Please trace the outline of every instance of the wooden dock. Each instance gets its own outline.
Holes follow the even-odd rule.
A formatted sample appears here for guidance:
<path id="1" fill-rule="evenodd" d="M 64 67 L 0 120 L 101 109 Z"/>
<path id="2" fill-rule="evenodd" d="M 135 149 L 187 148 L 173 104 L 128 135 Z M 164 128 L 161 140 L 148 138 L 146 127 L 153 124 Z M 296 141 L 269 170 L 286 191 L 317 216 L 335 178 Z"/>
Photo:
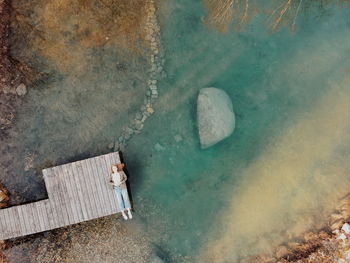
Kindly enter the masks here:
<path id="1" fill-rule="evenodd" d="M 42 170 L 48 195 L 48 199 L 8 208 L 0 209 L 0 240 L 4 240 L 49 230 L 70 225 L 113 214 L 120 212 L 115 193 L 109 182 L 109 177 L 111 170 L 111 165 L 120 163 L 119 151 L 111 153 L 46 169 Z"/>

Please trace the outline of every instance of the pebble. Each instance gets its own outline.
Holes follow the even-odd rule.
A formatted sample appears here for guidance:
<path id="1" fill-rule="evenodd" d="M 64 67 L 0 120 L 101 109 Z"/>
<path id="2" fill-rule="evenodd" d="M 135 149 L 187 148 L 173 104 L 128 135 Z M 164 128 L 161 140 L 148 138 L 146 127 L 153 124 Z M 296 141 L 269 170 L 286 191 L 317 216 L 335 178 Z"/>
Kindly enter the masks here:
<path id="1" fill-rule="evenodd" d="M 131 127 L 126 127 L 125 129 L 126 133 L 132 135 L 133 133 L 133 129 L 129 128 Z"/>
<path id="2" fill-rule="evenodd" d="M 154 147 L 156 151 L 162 151 L 166 148 L 161 145 L 162 144 L 157 143 L 156 143 Z"/>
<path id="3" fill-rule="evenodd" d="M 131 137 L 132 136 L 128 133 L 127 132 L 124 136 L 125 141 L 126 140 L 129 140 Z"/>
<path id="4" fill-rule="evenodd" d="M 142 112 L 137 112 L 136 115 L 136 120 L 141 120 L 142 118 Z M 144 109 L 146 109 L 145 106 Z M 143 111 L 143 110 L 142 109 L 142 111 Z"/>
<path id="5" fill-rule="evenodd" d="M 152 90 L 156 90 L 157 88 L 157 86 L 152 84 L 151 86 L 150 84 L 150 89 Z"/>
<path id="6" fill-rule="evenodd" d="M 347 234 L 349 234 L 350 232 L 350 225 L 347 223 L 345 223 L 342 227 L 341 229 Z"/>
<path id="7" fill-rule="evenodd" d="M 175 141 L 177 142 L 181 142 L 183 140 L 181 135 L 178 134 L 174 136 Z"/>
<path id="8" fill-rule="evenodd" d="M 144 114 L 141 120 L 142 123 L 145 122 L 145 121 L 147 118 L 148 117 L 147 114 Z"/>
<path id="9" fill-rule="evenodd" d="M 135 129 L 138 130 L 142 130 L 143 128 L 142 118 L 141 121 L 139 121 L 135 122 Z"/>
<path id="10" fill-rule="evenodd" d="M 23 96 L 27 93 L 27 89 L 25 85 L 22 83 L 16 88 L 16 92 L 18 96 Z"/>
<path id="11" fill-rule="evenodd" d="M 154 109 L 151 107 L 147 107 L 147 112 L 151 114 L 155 113 L 154 112 Z"/>
<path id="12" fill-rule="evenodd" d="M 344 240 L 348 237 L 344 236 L 346 235 L 342 233 L 343 234 L 341 234 L 336 238 L 339 240 Z"/>

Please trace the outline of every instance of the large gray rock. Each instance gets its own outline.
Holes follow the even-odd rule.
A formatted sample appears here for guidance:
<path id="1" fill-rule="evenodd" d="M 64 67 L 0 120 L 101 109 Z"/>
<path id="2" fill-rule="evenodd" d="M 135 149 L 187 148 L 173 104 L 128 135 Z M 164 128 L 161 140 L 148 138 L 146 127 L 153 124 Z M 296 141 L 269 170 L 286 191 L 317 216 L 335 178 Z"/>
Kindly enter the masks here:
<path id="1" fill-rule="evenodd" d="M 229 97 L 225 91 L 215 88 L 204 88 L 200 90 L 197 102 L 197 124 L 199 132 L 200 142 L 202 148 L 207 148 L 217 143 L 231 135 L 234 130 L 235 126 L 235 118 L 232 103 Z"/>

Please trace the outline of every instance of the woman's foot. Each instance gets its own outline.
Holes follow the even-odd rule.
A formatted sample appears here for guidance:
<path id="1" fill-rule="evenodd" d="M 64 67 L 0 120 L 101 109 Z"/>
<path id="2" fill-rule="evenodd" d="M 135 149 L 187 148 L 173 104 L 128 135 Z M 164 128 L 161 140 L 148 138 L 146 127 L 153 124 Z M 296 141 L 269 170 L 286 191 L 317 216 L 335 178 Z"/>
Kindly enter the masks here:
<path id="1" fill-rule="evenodd" d="M 128 218 L 124 211 L 121 212 L 124 219 L 124 220 L 128 220 Z"/>
<path id="2" fill-rule="evenodd" d="M 127 211 L 129 219 L 133 219 L 132 218 L 131 210 L 129 208 Z"/>

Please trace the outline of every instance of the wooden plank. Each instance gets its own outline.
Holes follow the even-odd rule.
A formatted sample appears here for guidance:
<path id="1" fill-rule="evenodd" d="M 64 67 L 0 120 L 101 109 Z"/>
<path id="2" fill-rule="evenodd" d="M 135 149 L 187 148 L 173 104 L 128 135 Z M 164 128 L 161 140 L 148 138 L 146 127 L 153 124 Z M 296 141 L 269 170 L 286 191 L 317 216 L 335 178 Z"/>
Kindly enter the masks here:
<path id="1" fill-rule="evenodd" d="M 89 220 L 93 218 L 94 218 L 94 214 L 93 210 L 94 206 L 92 202 L 92 198 L 90 194 L 90 190 L 88 184 L 85 173 L 84 172 L 81 161 L 79 161 L 78 163 L 77 161 L 76 167 L 78 171 L 80 184 L 82 185 L 81 190 L 83 197 L 85 201 L 86 209 L 88 216 L 85 220 Z"/>
<path id="2" fill-rule="evenodd" d="M 23 206 L 18 206 L 16 207 L 18 214 L 21 227 L 21 231 L 22 235 L 25 235 L 26 231 L 27 233 L 27 228 L 26 224 L 25 215 L 23 213 Z"/>
<path id="3" fill-rule="evenodd" d="M 122 209 L 119 207 L 115 192 L 114 190 L 109 190 L 108 192 L 110 195 L 112 200 L 113 208 L 111 212 L 112 213 L 116 213 Z M 104 158 L 106 162 L 108 167 L 111 167 L 114 162 L 110 155 L 105 155 Z"/>
<path id="4" fill-rule="evenodd" d="M 12 230 L 10 225 L 8 213 L 9 213 L 9 209 L 4 209 L 3 212 L 3 218 L 6 226 L 4 233 L 3 233 L 5 237 L 11 236 L 12 234 Z"/>
<path id="5" fill-rule="evenodd" d="M 71 201 L 68 196 L 68 192 L 67 187 L 65 183 L 67 175 L 63 172 L 62 166 L 57 166 L 56 169 L 58 175 L 57 179 L 60 192 L 59 193 L 60 200 L 63 213 L 63 216 L 65 221 L 65 225 L 69 225 L 73 223 L 74 223 L 73 214 L 71 207 Z"/>
<path id="6" fill-rule="evenodd" d="M 102 178 L 106 176 L 98 169 L 97 170 L 96 157 L 89 162 L 89 164 L 94 175 L 95 176 L 96 184 L 98 188 L 99 195 L 101 206 L 101 214 L 104 216 L 109 214 L 110 207 L 109 209 L 108 206 L 109 204 L 108 197 L 105 191 L 105 183 Z"/>
<path id="7" fill-rule="evenodd" d="M 98 215 L 98 217 L 102 217 L 100 216 L 104 215 L 104 203 L 103 193 L 100 186 L 99 174 L 93 168 L 93 159 L 95 158 L 91 158 L 87 163 L 86 161 L 86 165 L 89 172 L 90 178 L 91 179 L 90 181 L 94 190 L 94 195 L 96 199 L 95 198 L 98 207 L 97 211 Z"/>
<path id="8" fill-rule="evenodd" d="M 111 196 L 108 192 L 112 189 L 113 192 L 113 190 L 110 186 L 109 181 L 109 171 L 105 169 L 106 165 L 105 159 L 100 157 L 96 159 L 96 166 L 98 170 L 102 175 L 101 178 L 103 190 L 107 200 L 106 199 L 107 214 L 108 215 L 112 214 L 113 208 L 113 200 Z"/>
<path id="9" fill-rule="evenodd" d="M 67 178 L 67 182 L 69 183 L 68 190 L 70 193 L 72 200 L 71 204 L 72 208 L 75 212 L 76 223 L 77 222 L 81 222 L 84 218 L 84 216 L 81 203 L 80 202 L 78 194 L 78 189 L 75 180 L 75 175 L 72 170 L 70 164 L 64 166 L 64 170 L 65 170 L 68 177 Z"/>
<path id="10" fill-rule="evenodd" d="M 58 225 L 55 219 L 56 215 L 55 216 L 52 207 L 51 202 L 45 202 L 44 205 L 48 218 L 47 218 L 49 225 L 50 229 L 53 229 Z"/>
<path id="11" fill-rule="evenodd" d="M 89 161 L 87 160 L 80 162 L 81 168 L 83 172 L 84 178 L 83 178 L 85 182 L 87 187 L 85 193 L 88 197 L 90 201 L 91 217 L 94 218 L 98 217 L 99 216 L 98 209 L 98 204 L 96 198 L 96 192 L 92 183 L 91 173 L 90 173 L 86 164 Z"/>
<path id="12" fill-rule="evenodd" d="M 31 234 L 40 231 L 40 228 L 38 226 L 38 218 L 36 214 L 35 214 L 36 212 L 34 208 L 34 203 L 30 203 L 26 205 L 27 208 L 29 213 L 28 213 L 30 218 L 31 226 Z"/>
<path id="13" fill-rule="evenodd" d="M 55 188 L 53 180 L 52 180 L 54 176 L 54 173 L 52 168 L 46 170 L 46 176 L 44 177 L 46 185 L 47 185 L 49 199 L 50 201 L 46 206 L 47 210 L 48 208 L 50 212 L 49 221 L 50 219 L 50 226 L 53 228 L 60 226 L 62 223 L 61 215 L 58 215 L 60 211 L 56 208 L 57 199 L 54 192 Z"/>
<path id="14" fill-rule="evenodd" d="M 43 215 L 42 206 L 42 201 L 37 201 L 39 202 L 32 203 L 34 204 L 34 208 L 36 212 L 37 218 L 37 225 L 39 230 L 36 232 L 41 232 L 47 229 L 46 228 L 44 221 L 44 217 L 47 215 Z"/>
<path id="15" fill-rule="evenodd" d="M 23 208 L 26 215 L 27 226 L 28 226 L 27 230 L 27 234 L 30 234 L 35 233 L 35 225 L 33 213 L 31 208 L 31 204 L 28 204 L 23 207 Z"/>
<path id="16" fill-rule="evenodd" d="M 62 183 L 63 177 L 63 176 L 59 167 L 60 166 L 56 166 L 55 168 L 54 166 L 55 176 L 54 178 L 53 178 L 57 188 L 56 194 L 60 211 L 62 216 L 63 224 L 62 226 L 65 226 L 70 224 L 70 219 L 68 213 L 67 204 L 67 200 L 65 194 L 66 191 L 65 190 Z"/>
<path id="17" fill-rule="evenodd" d="M 97 167 L 99 167 L 99 163 L 98 158 L 95 158 L 91 161 L 92 169 L 97 176 L 98 181 L 101 193 L 102 193 L 101 199 L 102 205 L 104 209 L 104 215 L 109 215 L 109 211 L 111 210 L 111 204 L 106 191 L 106 187 L 110 187 L 108 183 L 108 175 L 106 175 Z M 107 177 L 107 184 L 105 180 L 103 179 Z"/>
<path id="18" fill-rule="evenodd" d="M 49 194 L 50 206 L 52 214 L 52 218 L 54 222 L 53 227 L 57 227 L 63 225 L 63 220 L 60 209 L 59 208 L 59 202 L 56 194 L 57 188 L 57 186 L 54 181 L 55 176 L 53 168 L 52 168 L 48 170 L 47 177 L 47 182 L 49 187 L 48 192 Z"/>
<path id="19" fill-rule="evenodd" d="M 70 219 L 70 224 L 79 222 L 78 211 L 77 213 L 76 205 L 74 204 L 76 200 L 74 199 L 73 192 L 74 192 L 72 189 L 73 186 L 70 179 L 70 175 L 67 171 L 67 165 L 63 165 L 59 168 L 61 168 L 61 173 L 63 174 L 63 178 L 62 183 L 63 183 L 66 190 L 65 197 L 67 201 L 68 210 Z"/>
<path id="20" fill-rule="evenodd" d="M 35 233 L 40 232 L 41 232 L 42 226 L 41 228 L 40 221 L 37 208 L 36 206 L 36 202 L 33 203 L 31 203 L 31 207 L 34 221 L 35 229 Z"/>
<path id="21" fill-rule="evenodd" d="M 93 169 L 93 159 L 91 159 L 87 164 L 89 169 L 91 178 L 92 178 L 93 186 L 96 190 L 96 194 L 97 202 L 99 206 L 98 213 L 99 213 L 99 217 L 103 216 L 105 212 L 104 205 L 105 207 L 105 200 L 104 202 L 103 192 L 101 188 L 100 181 L 100 176 L 98 172 Z"/>
<path id="22" fill-rule="evenodd" d="M 7 228 L 6 223 L 4 219 L 4 210 L 6 209 L 2 208 L 4 209 L 0 209 L 0 240 L 3 240 L 4 239 L 4 235 Z"/>
<path id="23" fill-rule="evenodd" d="M 43 230 L 48 230 L 50 229 L 50 225 L 48 212 L 46 208 L 46 204 L 50 201 L 48 200 L 45 200 L 41 201 L 38 205 L 38 206 L 40 210 L 42 215 L 42 219 L 44 223 L 45 229 Z"/>
<path id="24" fill-rule="evenodd" d="M 17 210 L 15 206 L 12 212 L 13 216 L 12 220 L 14 220 L 16 229 L 14 235 L 16 236 L 20 236 L 22 232 L 21 224 L 19 218 L 18 210 Z"/>
<path id="25" fill-rule="evenodd" d="M 84 217 L 83 216 L 83 221 L 87 220 L 90 218 L 90 214 L 88 210 L 89 207 L 87 203 L 89 202 L 86 198 L 82 189 L 82 187 L 86 187 L 85 184 L 82 184 L 82 180 L 80 179 L 81 175 L 81 171 L 78 170 L 77 163 L 72 163 L 72 168 L 74 172 L 75 176 L 74 177 L 75 179 L 78 192 L 78 195 L 81 207 L 82 208 Z"/>

